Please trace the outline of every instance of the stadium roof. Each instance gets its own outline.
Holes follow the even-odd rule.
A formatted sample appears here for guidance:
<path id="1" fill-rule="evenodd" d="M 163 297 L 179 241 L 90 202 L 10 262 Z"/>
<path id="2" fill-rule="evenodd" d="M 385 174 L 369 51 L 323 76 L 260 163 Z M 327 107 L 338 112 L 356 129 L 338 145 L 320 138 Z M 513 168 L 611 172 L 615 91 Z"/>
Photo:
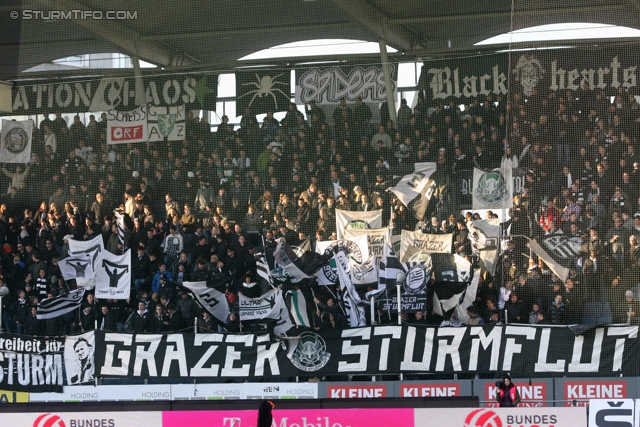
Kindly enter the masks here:
<path id="1" fill-rule="evenodd" d="M 589 22 L 640 28 L 638 2 L 630 0 L 545 0 L 515 1 L 516 12 L 512 14 L 512 0 L 475 1 L 451 0 L 446 2 L 431 0 L 406 0 L 395 2 L 384 0 L 221 0 L 214 1 L 192 0 L 175 1 L 171 0 L 102 1 L 98 0 L 23 0 L 16 6 L 5 5 L 14 0 L 6 0 L 0 8 L 0 16 L 15 11 L 20 12 L 20 40 L 3 37 L 0 41 L 0 79 L 15 79 L 26 69 L 64 57 L 92 53 L 117 52 L 134 56 L 168 70 L 183 71 L 196 69 L 211 70 L 231 70 L 239 58 L 276 45 L 312 39 L 351 39 L 377 42 L 382 39 L 399 52 L 389 54 L 393 58 L 413 59 L 495 50 L 496 46 L 473 46 L 478 42 L 513 30 L 552 23 Z M 77 13 L 73 19 L 25 19 L 25 14 L 41 11 L 46 15 L 51 11 L 99 11 L 106 15 L 107 10 L 135 12 L 135 19 L 113 20 L 77 19 Z M 356 60 L 368 60 L 366 54 Z M 370 59 L 377 59 L 379 55 L 370 55 Z"/>

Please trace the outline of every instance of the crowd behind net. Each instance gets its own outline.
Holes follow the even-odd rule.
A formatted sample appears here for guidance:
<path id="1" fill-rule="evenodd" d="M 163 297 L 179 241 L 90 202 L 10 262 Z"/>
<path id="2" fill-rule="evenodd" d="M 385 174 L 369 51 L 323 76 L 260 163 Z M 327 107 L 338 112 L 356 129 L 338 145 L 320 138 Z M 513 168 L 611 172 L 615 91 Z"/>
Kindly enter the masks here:
<path id="1" fill-rule="evenodd" d="M 452 253 L 468 259 L 480 273 L 476 297 L 464 315 L 433 309 L 434 290 L 428 285 L 423 313 L 403 313 L 403 323 L 454 327 L 469 324 L 603 325 L 640 323 L 640 146 L 640 105 L 638 99 L 636 42 L 599 45 L 592 40 L 533 41 L 542 31 L 510 35 L 510 49 L 478 55 L 467 53 L 440 60 L 392 64 L 397 90 L 394 122 L 385 100 L 347 99 L 303 104 L 295 94 L 299 76 L 315 68 L 326 69 L 340 64 L 300 65 L 294 68 L 256 68 L 214 76 L 218 80 L 216 110 L 185 109 L 183 137 L 170 141 L 171 129 L 159 141 L 107 145 L 106 111 L 51 111 L 5 118 L 34 121 L 32 155 L 28 164 L 4 164 L 0 176 L 0 243 L 4 243 L 1 274 L 9 292 L 2 298 L 4 331 L 48 335 L 70 335 L 92 329 L 104 303 L 116 314 L 118 331 L 142 300 L 153 314 L 157 304 L 180 315 L 169 325 L 149 325 L 145 332 L 192 331 L 195 317 L 201 330 L 243 333 L 236 318 L 207 322 L 196 305 L 169 281 L 159 281 L 163 274 L 180 281 L 208 280 L 225 293 L 231 310 L 237 310 L 238 292 L 255 297 L 269 289 L 257 272 L 253 253 L 274 251 L 273 238 L 284 237 L 291 245 L 314 249 L 318 242 L 337 239 L 336 211 L 382 211 L 383 227 L 390 227 L 396 250 L 403 230 L 433 235 L 452 234 Z M 130 300 L 94 302 L 90 296 L 75 314 L 36 324 L 18 301 L 24 289 L 30 304 L 69 291 L 56 262 L 68 253 L 68 239 L 87 240 L 101 233 L 107 251 L 120 254 L 130 248 L 134 259 Z M 323 286 L 307 282 L 301 288 L 306 298 L 310 327 L 331 334 L 349 327 L 347 318 L 329 302 L 339 293 L 335 285 Z M 474 168 L 487 172 L 496 168 L 510 171 L 514 181 L 512 207 L 472 209 Z M 405 206 L 389 189 L 422 162 L 434 162 L 433 191 L 426 207 L 417 216 L 415 202 Z M 528 11 L 519 11 L 515 2 L 511 30 L 523 29 L 537 24 Z M 467 227 L 472 221 L 501 225 L 496 235 L 480 237 Z M 373 321 L 366 308 L 367 322 L 397 324 L 396 313 L 377 309 Z M 124 245 L 119 239 L 113 209 L 128 213 Z M 283 102 L 268 112 L 255 109 L 271 99 Z M 380 65 L 350 63 L 343 73 Z M 194 73 L 194 79 L 209 79 L 212 73 Z M 260 322 L 242 322 L 245 333 Z M 362 297 L 376 286 L 357 289 Z M 480 254 L 491 251 L 490 264 Z M 94 314 L 83 318 L 87 305 Z M 136 262 L 139 247 L 144 261 Z"/>

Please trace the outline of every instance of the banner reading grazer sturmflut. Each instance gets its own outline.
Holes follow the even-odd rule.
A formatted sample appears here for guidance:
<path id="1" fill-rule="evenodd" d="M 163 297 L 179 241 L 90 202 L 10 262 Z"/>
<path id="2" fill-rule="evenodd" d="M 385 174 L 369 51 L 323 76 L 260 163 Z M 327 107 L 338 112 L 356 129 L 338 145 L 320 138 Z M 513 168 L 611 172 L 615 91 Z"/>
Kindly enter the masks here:
<path id="1" fill-rule="evenodd" d="M 307 104 L 314 100 L 318 104 L 337 104 L 342 98 L 351 104 L 359 97 L 366 103 L 377 103 L 386 101 L 386 86 L 382 67 L 373 64 L 368 66 L 320 68 L 316 67 L 303 70 L 296 70 L 296 103 L 301 104 Z M 393 63 L 390 67 L 393 91 L 395 97 L 397 74 L 397 67 Z"/>
<path id="2" fill-rule="evenodd" d="M 506 326 L 444 327 L 422 327 L 406 325 L 387 325 L 344 329 L 337 334 L 333 331 L 305 331 L 294 339 L 278 341 L 267 333 L 238 335 L 217 333 L 207 334 L 125 334 L 96 331 L 95 363 L 97 377 L 164 378 L 217 378 L 254 379 L 274 376 L 371 374 L 382 373 L 492 373 L 517 372 L 525 376 L 534 376 L 635 375 L 639 373 L 640 344 L 637 338 L 638 326 L 618 327 L 596 327 L 577 336 L 570 328 L 553 328 L 514 324 Z"/>
<path id="3" fill-rule="evenodd" d="M 0 337 L 0 389 L 30 392 L 61 392 L 63 384 L 63 355 L 64 343 L 63 338 L 54 338 L 36 337 L 3 333 Z"/>

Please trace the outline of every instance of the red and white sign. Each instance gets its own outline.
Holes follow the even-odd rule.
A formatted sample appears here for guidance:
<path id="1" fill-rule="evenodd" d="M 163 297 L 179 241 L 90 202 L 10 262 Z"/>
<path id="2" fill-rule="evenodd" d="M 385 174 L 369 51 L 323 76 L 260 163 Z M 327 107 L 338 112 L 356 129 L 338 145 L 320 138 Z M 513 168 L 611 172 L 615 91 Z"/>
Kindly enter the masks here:
<path id="1" fill-rule="evenodd" d="M 594 380 L 584 381 L 564 381 L 563 386 L 565 406 L 588 406 L 590 399 L 623 399 L 627 398 L 627 382 L 623 380 L 601 381 Z"/>
<path id="2" fill-rule="evenodd" d="M 107 112 L 107 144 L 133 143 L 146 142 L 148 138 L 148 118 L 146 106 L 142 106 L 134 110 L 126 112 L 118 112 L 111 110 Z"/>
<path id="3" fill-rule="evenodd" d="M 460 396 L 460 384 L 454 383 L 429 383 L 425 384 L 400 384 L 400 397 L 445 397 Z"/>
<path id="4" fill-rule="evenodd" d="M 379 385 L 364 385 L 352 386 L 348 385 L 342 386 L 328 386 L 328 394 L 329 398 L 379 398 L 387 396 L 387 389 L 386 385 L 381 384 Z"/>
<path id="5" fill-rule="evenodd" d="M 162 426 L 162 412 L 56 412 L 54 413 L 8 413 L 0 414 L 0 425 L 5 426 L 46 427 L 73 427 L 88 426 L 123 427 L 137 427 Z"/>
<path id="6" fill-rule="evenodd" d="M 549 408 L 536 407 L 538 408 L 441 408 L 415 409 L 414 422 L 414 427 L 448 426 L 457 427 L 570 427 L 585 426 L 587 422 L 586 408 L 547 407 Z"/>
<path id="7" fill-rule="evenodd" d="M 521 398 L 521 403 L 517 406 L 522 407 L 543 407 L 547 406 L 547 383 L 533 381 L 530 386 L 528 383 L 522 384 L 515 383 Z M 484 385 L 484 398 L 488 403 L 484 406 L 491 407 L 498 407 L 498 404 L 495 400 L 496 388 L 495 383 L 487 382 Z"/>

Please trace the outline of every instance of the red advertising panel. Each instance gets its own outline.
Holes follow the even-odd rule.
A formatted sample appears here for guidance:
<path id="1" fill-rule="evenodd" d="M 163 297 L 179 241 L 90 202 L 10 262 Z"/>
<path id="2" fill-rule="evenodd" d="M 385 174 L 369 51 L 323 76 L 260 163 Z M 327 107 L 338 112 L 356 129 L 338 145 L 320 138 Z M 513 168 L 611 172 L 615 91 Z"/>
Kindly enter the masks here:
<path id="1" fill-rule="evenodd" d="M 514 382 L 519 392 L 521 400 L 519 407 L 543 407 L 548 406 L 547 401 L 547 383 L 533 381 L 531 384 Z M 498 407 L 498 404 L 495 400 L 496 388 L 495 383 L 489 382 L 484 383 L 484 398 L 488 403 L 484 406 L 491 407 Z"/>
<path id="2" fill-rule="evenodd" d="M 563 384 L 563 396 L 565 406 L 588 406 L 590 399 L 625 399 L 627 396 L 627 382 L 623 380 L 587 380 L 581 381 L 565 380 Z"/>
<path id="3" fill-rule="evenodd" d="M 378 398 L 387 397 L 387 387 L 383 383 L 378 385 L 342 385 L 328 386 L 328 398 Z"/>
<path id="4" fill-rule="evenodd" d="M 427 383 L 423 384 L 415 383 L 409 384 L 400 384 L 400 397 L 445 397 L 460 396 L 460 385 L 455 383 Z"/>

